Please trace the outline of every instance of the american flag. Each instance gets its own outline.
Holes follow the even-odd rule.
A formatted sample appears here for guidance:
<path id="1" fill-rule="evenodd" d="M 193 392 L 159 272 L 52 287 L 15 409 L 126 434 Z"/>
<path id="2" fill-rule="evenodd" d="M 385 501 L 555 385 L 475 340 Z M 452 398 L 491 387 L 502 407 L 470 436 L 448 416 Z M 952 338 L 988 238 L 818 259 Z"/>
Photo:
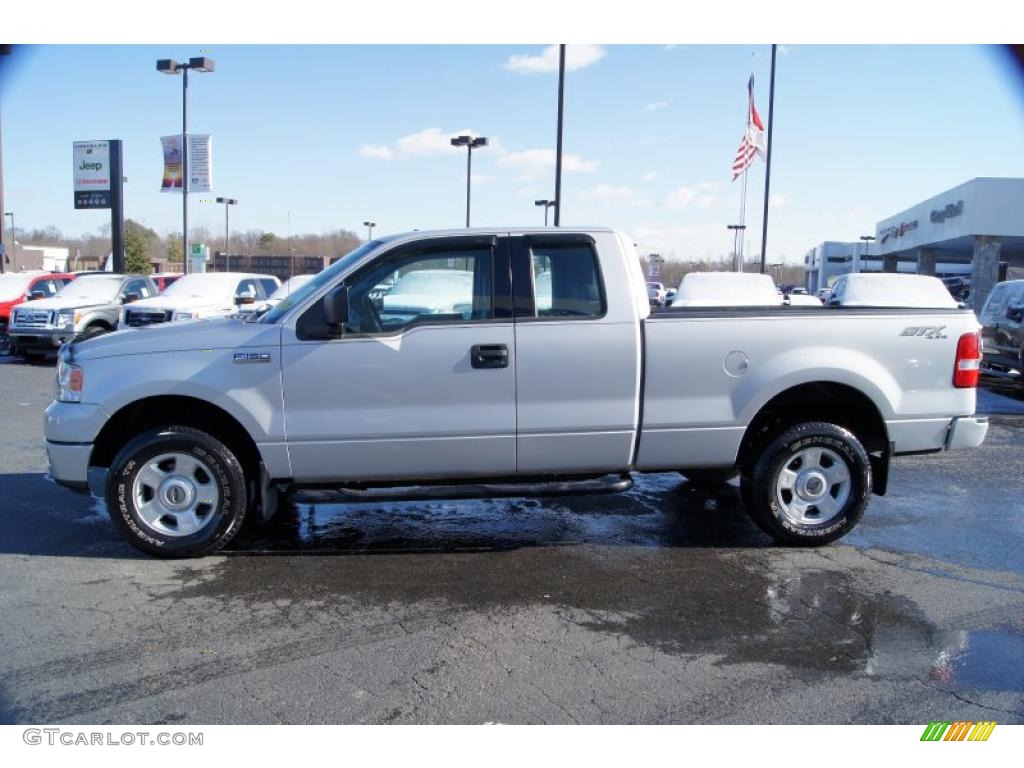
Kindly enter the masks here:
<path id="1" fill-rule="evenodd" d="M 757 155 L 764 157 L 766 152 L 765 130 L 755 106 L 753 93 L 754 83 L 754 77 L 752 73 L 748 82 L 748 112 L 746 129 L 732 165 L 733 181 L 748 169 Z"/>

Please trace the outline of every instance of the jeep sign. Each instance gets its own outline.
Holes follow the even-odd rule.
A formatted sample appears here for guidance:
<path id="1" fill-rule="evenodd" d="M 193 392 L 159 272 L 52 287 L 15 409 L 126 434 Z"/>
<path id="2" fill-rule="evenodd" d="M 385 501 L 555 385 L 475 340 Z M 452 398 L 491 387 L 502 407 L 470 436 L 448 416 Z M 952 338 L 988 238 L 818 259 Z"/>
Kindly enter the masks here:
<path id="1" fill-rule="evenodd" d="M 75 209 L 102 209 L 111 207 L 111 199 L 110 150 L 109 141 L 81 141 L 73 143 L 73 170 L 74 204 Z"/>

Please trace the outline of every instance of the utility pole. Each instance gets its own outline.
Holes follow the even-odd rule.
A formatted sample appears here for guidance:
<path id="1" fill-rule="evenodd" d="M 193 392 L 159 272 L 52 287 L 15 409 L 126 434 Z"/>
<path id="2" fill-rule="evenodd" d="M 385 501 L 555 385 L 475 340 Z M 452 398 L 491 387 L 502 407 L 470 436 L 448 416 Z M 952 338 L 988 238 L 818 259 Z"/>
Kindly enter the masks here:
<path id="1" fill-rule="evenodd" d="M 7 259 L 6 252 L 6 244 L 4 238 L 4 223 L 5 221 L 4 208 L 3 166 L 2 159 L 3 154 L 2 131 L 2 107 L 0 107 L 0 275 L 6 271 L 5 263 Z M 0 46 L 0 55 L 10 55 L 12 46 L 8 44 L 4 44 Z"/>

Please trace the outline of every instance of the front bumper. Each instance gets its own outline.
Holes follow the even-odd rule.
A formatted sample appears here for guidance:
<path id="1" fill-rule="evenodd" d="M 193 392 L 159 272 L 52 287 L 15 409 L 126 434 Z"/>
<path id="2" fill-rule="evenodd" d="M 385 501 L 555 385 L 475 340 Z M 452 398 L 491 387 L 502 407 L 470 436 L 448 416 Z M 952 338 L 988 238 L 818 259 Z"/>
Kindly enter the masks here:
<path id="1" fill-rule="evenodd" d="M 964 448 L 973 448 L 981 445 L 986 437 L 989 425 L 988 417 L 984 416 L 955 417 L 950 426 L 946 439 L 945 448 L 949 450 Z"/>
<path id="2" fill-rule="evenodd" d="M 93 446 L 91 443 L 82 444 L 78 443 L 59 443 L 46 440 L 46 449 L 50 478 L 60 485 L 82 493 L 88 492 L 88 468 Z"/>
<path id="3" fill-rule="evenodd" d="M 14 327 L 9 330 L 9 337 L 12 345 L 20 349 L 43 350 L 54 351 L 59 349 L 64 344 L 75 340 L 77 333 L 73 330 L 40 328 L 36 329 L 21 329 Z"/>

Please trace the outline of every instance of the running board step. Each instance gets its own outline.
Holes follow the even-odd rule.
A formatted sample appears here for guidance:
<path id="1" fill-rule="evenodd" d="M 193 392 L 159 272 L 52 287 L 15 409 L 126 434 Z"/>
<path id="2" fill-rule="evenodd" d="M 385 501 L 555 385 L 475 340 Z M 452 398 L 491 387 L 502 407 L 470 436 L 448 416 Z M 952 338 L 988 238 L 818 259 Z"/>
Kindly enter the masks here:
<path id="1" fill-rule="evenodd" d="M 297 486 L 292 497 L 297 501 L 308 503 L 332 503 L 378 501 L 383 502 L 440 499 L 470 499 L 620 493 L 633 488 L 633 478 L 628 475 L 611 475 L 585 479 L 518 482 L 471 482 L 442 485 L 434 484 L 403 486 L 382 486 L 352 485 L 327 488 Z"/>

